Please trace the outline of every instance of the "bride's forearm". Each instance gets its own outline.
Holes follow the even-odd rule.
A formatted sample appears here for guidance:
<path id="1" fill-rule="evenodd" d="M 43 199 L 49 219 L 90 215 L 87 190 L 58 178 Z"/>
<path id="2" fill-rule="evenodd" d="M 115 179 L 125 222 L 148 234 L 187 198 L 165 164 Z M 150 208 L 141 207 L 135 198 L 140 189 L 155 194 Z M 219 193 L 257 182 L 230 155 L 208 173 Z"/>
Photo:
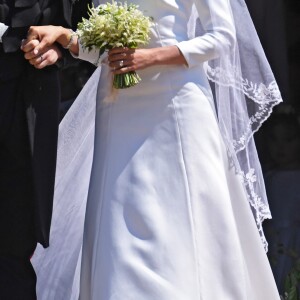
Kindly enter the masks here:
<path id="1" fill-rule="evenodd" d="M 72 32 L 72 30 L 59 26 L 58 28 L 59 34 L 57 41 L 62 47 L 66 48 L 75 55 L 77 56 L 79 52 L 79 46 L 78 39 L 77 35 Z"/>
<path id="2" fill-rule="evenodd" d="M 155 48 L 150 49 L 152 58 L 153 60 L 153 65 L 178 65 L 187 64 L 186 60 L 177 46 L 167 46 L 163 47 Z"/>

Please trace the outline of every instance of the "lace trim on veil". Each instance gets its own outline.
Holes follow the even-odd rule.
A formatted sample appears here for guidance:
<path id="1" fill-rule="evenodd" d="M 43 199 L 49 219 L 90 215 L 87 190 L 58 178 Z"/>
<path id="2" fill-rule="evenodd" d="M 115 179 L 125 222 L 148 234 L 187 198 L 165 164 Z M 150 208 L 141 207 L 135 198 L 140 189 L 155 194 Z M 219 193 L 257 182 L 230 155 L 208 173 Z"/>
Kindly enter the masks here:
<path id="1" fill-rule="evenodd" d="M 239 76 L 240 73 L 232 67 L 230 74 L 225 70 L 221 69 L 220 67 L 214 68 L 205 63 L 204 66 L 206 74 L 209 80 L 219 85 L 232 87 L 243 92 L 244 95 L 258 104 L 258 108 L 254 115 L 249 116 L 249 121 L 247 125 L 247 129 L 244 134 L 237 139 L 232 139 L 232 144 L 236 153 L 244 149 L 248 143 L 250 138 L 259 130 L 262 125 L 269 117 L 273 111 L 273 107 L 279 104 L 282 100 L 281 94 L 278 86 L 275 80 L 268 85 L 261 83 L 255 83 L 246 78 Z"/>
<path id="2" fill-rule="evenodd" d="M 266 252 L 268 251 L 268 243 L 265 237 L 262 224 L 264 220 L 272 218 L 270 210 L 268 205 L 263 202 L 261 197 L 257 194 L 255 190 L 254 185 L 257 180 L 255 169 L 250 169 L 248 173 L 245 174 L 242 170 L 240 173 L 243 179 L 243 183 L 245 187 L 247 193 L 247 197 L 250 204 L 252 208 L 252 210 L 256 223 L 262 242 Z"/>
<path id="3" fill-rule="evenodd" d="M 247 123 L 246 128 L 243 133 L 229 141 L 229 148 L 233 150 L 236 155 L 246 149 L 249 142 L 253 137 L 255 132 L 257 132 L 264 122 L 271 115 L 274 106 L 282 102 L 281 94 L 278 86 L 275 80 L 271 81 L 268 85 L 261 83 L 256 83 L 246 78 L 241 77 L 239 72 L 233 67 L 231 68 L 230 72 L 219 67 L 213 68 L 206 62 L 204 66 L 206 74 L 209 80 L 218 85 L 227 87 L 231 87 L 240 91 L 251 101 L 252 100 L 256 105 L 256 109 L 254 113 L 249 115 L 249 119 Z M 251 206 L 258 230 L 265 249 L 267 252 L 268 246 L 263 230 L 262 224 L 265 219 L 271 219 L 271 215 L 269 206 L 256 191 L 255 185 L 257 181 L 258 174 L 254 167 L 249 164 L 243 170 L 236 158 L 232 158 L 233 164 L 240 175 L 246 191 L 248 200 Z"/>

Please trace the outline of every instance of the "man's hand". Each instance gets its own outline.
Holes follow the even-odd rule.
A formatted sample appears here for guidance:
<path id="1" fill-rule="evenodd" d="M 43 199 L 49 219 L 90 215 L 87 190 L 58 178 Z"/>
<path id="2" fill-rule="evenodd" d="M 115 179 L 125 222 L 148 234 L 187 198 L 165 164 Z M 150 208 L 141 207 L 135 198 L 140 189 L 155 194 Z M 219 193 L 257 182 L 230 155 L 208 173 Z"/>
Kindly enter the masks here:
<path id="1" fill-rule="evenodd" d="M 42 69 L 48 66 L 55 64 L 62 56 L 62 54 L 59 48 L 54 44 L 50 46 L 44 47 L 39 51 L 37 53 L 34 51 L 40 44 L 41 43 L 37 40 L 24 40 L 22 44 L 21 48 L 25 53 L 24 57 L 37 69 Z"/>

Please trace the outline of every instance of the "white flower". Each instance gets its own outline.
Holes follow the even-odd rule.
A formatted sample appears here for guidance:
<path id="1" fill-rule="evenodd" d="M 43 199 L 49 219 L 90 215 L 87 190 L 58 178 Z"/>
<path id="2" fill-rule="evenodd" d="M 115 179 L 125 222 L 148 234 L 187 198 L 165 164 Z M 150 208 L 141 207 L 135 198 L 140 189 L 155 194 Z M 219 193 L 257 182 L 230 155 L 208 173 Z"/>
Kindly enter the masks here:
<path id="1" fill-rule="evenodd" d="M 89 8 L 89 19 L 83 19 L 78 25 L 77 33 L 80 38 L 82 45 L 89 50 L 93 48 L 98 48 L 102 54 L 106 49 L 110 49 L 116 47 L 123 47 L 136 48 L 140 45 L 144 45 L 148 43 L 150 38 L 149 35 L 152 24 L 151 18 L 146 16 L 139 10 L 137 5 L 124 3 L 124 4 L 112 1 L 112 3 L 108 3 Z"/>
<path id="2" fill-rule="evenodd" d="M 149 34 L 152 23 L 152 19 L 146 16 L 139 10 L 137 5 L 124 3 L 124 4 L 112 0 L 112 2 L 89 8 L 89 19 L 83 19 L 78 25 L 77 33 L 84 48 L 89 51 L 95 48 L 100 50 L 99 53 L 100 55 L 106 50 L 118 47 L 136 48 L 140 45 L 144 45 L 148 43 L 150 38 Z M 136 85 L 141 79 L 135 71 L 124 74 L 118 74 L 114 75 L 113 86 L 118 89 L 121 88 L 127 88 Z"/>

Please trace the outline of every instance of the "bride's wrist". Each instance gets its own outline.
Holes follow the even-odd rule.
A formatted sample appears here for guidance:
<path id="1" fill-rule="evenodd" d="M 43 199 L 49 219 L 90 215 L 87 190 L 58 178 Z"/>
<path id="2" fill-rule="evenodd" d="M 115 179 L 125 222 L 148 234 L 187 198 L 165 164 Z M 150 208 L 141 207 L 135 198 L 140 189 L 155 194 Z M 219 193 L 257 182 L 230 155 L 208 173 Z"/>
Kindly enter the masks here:
<path id="1" fill-rule="evenodd" d="M 76 33 L 71 29 L 70 29 L 62 27 L 59 28 L 60 32 L 57 41 L 63 48 L 68 50 L 72 52 L 73 54 L 77 55 L 78 53 L 78 39 Z"/>
<path id="2" fill-rule="evenodd" d="M 70 47 L 70 42 L 72 42 L 73 37 L 73 33 L 74 33 L 71 29 L 65 28 L 61 26 L 59 26 L 58 29 L 58 36 L 57 41 L 62 47 L 66 49 Z"/>
<path id="3" fill-rule="evenodd" d="M 152 56 L 153 64 L 158 65 L 173 65 L 171 64 L 177 65 L 186 64 L 186 63 L 185 59 L 177 46 L 166 46 L 162 47 L 155 48 L 151 49 L 153 50 Z"/>
<path id="4" fill-rule="evenodd" d="M 161 48 L 152 48 L 151 50 L 152 50 L 151 57 L 151 61 L 152 63 L 150 64 L 156 65 L 160 65 L 162 61 L 161 50 Z"/>

